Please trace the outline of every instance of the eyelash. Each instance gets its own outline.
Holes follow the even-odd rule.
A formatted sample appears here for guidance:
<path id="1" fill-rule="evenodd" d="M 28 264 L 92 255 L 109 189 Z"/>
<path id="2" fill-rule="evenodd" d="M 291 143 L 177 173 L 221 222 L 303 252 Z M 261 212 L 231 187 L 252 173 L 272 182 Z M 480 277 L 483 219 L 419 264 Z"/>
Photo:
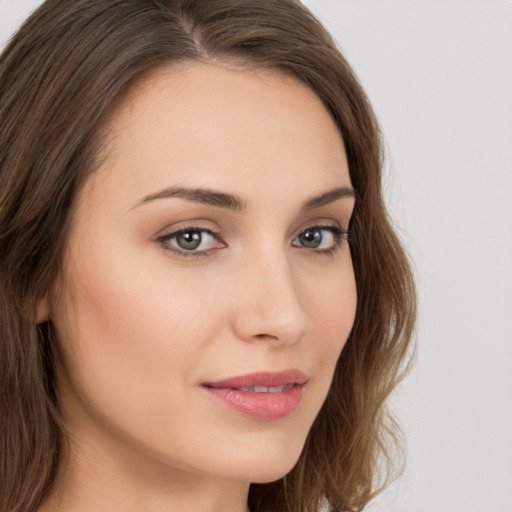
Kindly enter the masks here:
<path id="1" fill-rule="evenodd" d="M 328 224 L 324 225 L 316 225 L 310 226 L 303 230 L 298 234 L 296 238 L 302 234 L 309 230 L 317 230 L 328 231 L 332 234 L 334 239 L 332 246 L 326 249 L 317 249 L 319 250 L 311 249 L 311 253 L 315 256 L 332 256 L 337 253 L 340 247 L 343 240 L 349 241 L 349 231 L 338 226 L 333 224 Z M 301 247 L 304 249 L 309 249 L 306 247 Z"/>
<path id="2" fill-rule="evenodd" d="M 196 225 L 187 225 L 158 238 L 157 242 L 161 244 L 164 249 L 176 256 L 189 259 L 194 258 L 196 259 L 208 256 L 210 250 L 196 251 L 188 251 L 184 249 L 179 249 L 170 245 L 170 241 L 174 239 L 180 234 L 190 232 L 195 232 L 206 233 L 217 240 L 221 239 L 221 233 L 208 228 L 201 227 Z"/>
<path id="3" fill-rule="evenodd" d="M 158 238 L 157 241 L 166 250 L 181 258 L 194 258 L 196 259 L 208 256 L 211 249 L 204 250 L 200 251 L 180 249 L 174 247 L 170 245 L 170 241 L 174 239 L 179 235 L 184 233 L 191 232 L 207 233 L 218 241 L 222 241 L 220 232 L 194 225 L 182 227 Z M 349 241 L 349 230 L 340 228 L 338 225 L 330 224 L 316 225 L 309 226 L 297 234 L 294 241 L 301 235 L 308 231 L 320 230 L 323 231 L 328 231 L 332 234 L 334 239 L 332 246 L 326 249 L 318 249 L 310 248 L 310 252 L 317 256 L 333 256 L 338 250 L 343 240 Z M 300 246 L 293 246 L 307 250 L 309 247 Z"/>

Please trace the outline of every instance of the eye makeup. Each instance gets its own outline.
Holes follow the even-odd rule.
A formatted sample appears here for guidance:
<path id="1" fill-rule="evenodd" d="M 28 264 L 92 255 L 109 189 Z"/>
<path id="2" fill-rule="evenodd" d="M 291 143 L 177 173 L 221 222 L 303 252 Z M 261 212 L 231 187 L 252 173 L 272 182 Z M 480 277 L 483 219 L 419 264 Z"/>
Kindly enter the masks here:
<path id="1" fill-rule="evenodd" d="M 176 256 L 184 258 L 196 258 L 209 256 L 212 251 L 219 250 L 228 246 L 223 242 L 220 231 L 205 227 L 198 224 L 189 224 L 178 228 L 164 235 L 158 237 L 157 241 L 163 249 L 171 253 Z"/>
<path id="2" fill-rule="evenodd" d="M 228 247 L 227 243 L 223 240 L 221 232 L 196 224 L 182 226 L 164 235 L 158 237 L 156 241 L 166 250 L 179 257 L 190 258 L 207 257 L 214 251 Z M 323 255 L 328 256 L 333 255 L 338 249 L 343 241 L 348 239 L 348 230 L 342 229 L 338 224 L 318 224 L 303 228 L 293 239 L 291 243 L 293 247 L 313 253 L 317 256 Z"/>
<path id="3" fill-rule="evenodd" d="M 302 230 L 296 238 L 292 241 L 292 245 L 304 249 L 308 249 L 315 255 L 320 255 L 329 256 L 335 254 L 339 248 L 343 240 L 348 240 L 348 230 L 342 229 L 338 225 L 333 224 L 329 225 L 315 225 Z"/>

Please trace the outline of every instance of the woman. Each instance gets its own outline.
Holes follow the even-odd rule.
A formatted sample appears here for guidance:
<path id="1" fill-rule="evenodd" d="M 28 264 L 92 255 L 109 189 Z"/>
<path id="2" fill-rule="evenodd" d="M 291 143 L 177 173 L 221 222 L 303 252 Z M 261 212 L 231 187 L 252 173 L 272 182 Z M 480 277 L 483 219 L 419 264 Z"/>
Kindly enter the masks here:
<path id="1" fill-rule="evenodd" d="M 9 44 L 0 60 L 0 237 L 2 445 L 1 511 L 103 510 L 268 511 L 361 510 L 393 473 L 378 471 L 398 446 L 396 429 L 384 402 L 402 375 L 414 321 L 414 287 L 406 257 L 388 221 L 381 195 L 381 149 L 377 123 L 360 85 L 328 34 L 304 7 L 296 0 L 48 0 L 32 15 Z"/>

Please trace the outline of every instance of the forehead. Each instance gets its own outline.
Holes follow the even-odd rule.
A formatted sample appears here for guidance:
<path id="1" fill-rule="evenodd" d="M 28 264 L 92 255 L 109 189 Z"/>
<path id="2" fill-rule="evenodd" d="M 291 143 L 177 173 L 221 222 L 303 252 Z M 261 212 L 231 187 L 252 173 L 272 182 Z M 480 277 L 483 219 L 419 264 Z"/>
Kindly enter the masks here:
<path id="1" fill-rule="evenodd" d="M 222 64 L 182 63 L 157 70 L 133 86 L 118 103 L 107 127 L 112 136 L 111 148 L 100 172 L 115 190 L 132 188 L 131 196 L 153 193 L 157 188 L 194 181 L 193 185 L 227 189 L 242 196 L 262 180 L 280 181 L 284 191 L 300 179 L 310 196 L 331 186 L 351 186 L 342 138 L 326 108 L 314 92 L 299 80 L 276 70 L 248 70 Z"/>

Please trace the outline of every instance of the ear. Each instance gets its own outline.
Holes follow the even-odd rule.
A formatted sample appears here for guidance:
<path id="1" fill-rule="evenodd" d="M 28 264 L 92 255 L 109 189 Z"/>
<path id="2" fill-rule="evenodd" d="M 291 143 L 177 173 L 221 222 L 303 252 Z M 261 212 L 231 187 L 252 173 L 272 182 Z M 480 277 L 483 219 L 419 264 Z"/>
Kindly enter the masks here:
<path id="1" fill-rule="evenodd" d="M 45 296 L 38 302 L 36 312 L 36 324 L 40 324 L 49 321 L 50 311 L 48 298 L 49 297 Z"/>

